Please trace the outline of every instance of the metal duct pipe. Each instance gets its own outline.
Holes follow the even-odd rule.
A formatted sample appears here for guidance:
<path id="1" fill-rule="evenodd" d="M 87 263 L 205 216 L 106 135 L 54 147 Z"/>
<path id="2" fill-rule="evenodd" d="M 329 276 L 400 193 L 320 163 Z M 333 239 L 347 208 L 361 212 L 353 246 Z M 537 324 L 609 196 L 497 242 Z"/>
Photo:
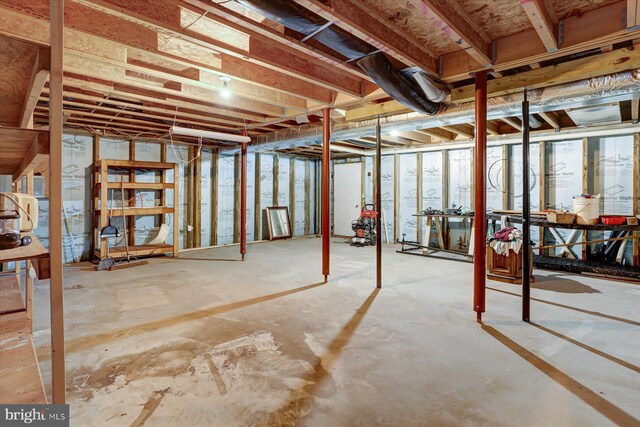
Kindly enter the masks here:
<path id="1" fill-rule="evenodd" d="M 539 120 L 532 114 L 530 114 L 528 123 L 530 128 L 536 129 L 541 127 L 543 123 Z"/>
<path id="2" fill-rule="evenodd" d="M 633 70 L 545 88 L 528 91 L 528 96 L 530 103 L 530 114 L 542 112 L 629 100 L 640 95 L 640 70 Z M 474 105 L 472 101 L 443 106 L 437 114 L 429 116 L 413 112 L 381 118 L 382 133 L 387 133 L 393 129 L 399 131 L 407 131 L 474 122 Z M 316 126 L 301 126 L 283 131 L 274 132 L 254 138 L 255 144 L 250 147 L 251 151 L 268 151 L 321 144 L 321 133 Z M 512 117 L 521 115 L 522 93 L 489 98 L 488 103 L 487 119 L 492 120 L 504 117 Z M 332 141 L 337 141 L 374 136 L 376 123 L 375 119 L 358 122 L 347 122 L 333 125 Z"/>
<path id="3" fill-rule="evenodd" d="M 384 53 L 340 27 L 299 5 L 289 0 L 235 0 L 240 4 L 306 36 L 303 41 L 311 38 L 357 63 L 389 96 L 415 111 L 425 114 L 433 114 L 437 112 L 440 106 L 439 102 L 434 102 L 423 88 L 421 83 L 412 77 L 406 77 L 394 67 Z M 425 78 L 421 78 L 433 98 L 437 98 L 441 96 L 435 86 Z M 418 68 L 419 72 L 425 73 Z"/>

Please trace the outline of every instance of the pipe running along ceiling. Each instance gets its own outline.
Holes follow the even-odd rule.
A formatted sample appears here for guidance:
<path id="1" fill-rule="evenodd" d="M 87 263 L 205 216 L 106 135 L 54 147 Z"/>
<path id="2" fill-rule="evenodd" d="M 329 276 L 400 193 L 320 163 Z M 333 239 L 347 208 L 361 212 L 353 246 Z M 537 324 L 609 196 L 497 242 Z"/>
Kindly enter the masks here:
<path id="1" fill-rule="evenodd" d="M 240 4 L 268 18 L 304 35 L 303 41 L 312 38 L 354 62 L 383 90 L 392 98 L 415 111 L 424 114 L 432 115 L 438 112 L 441 106 L 441 102 L 447 94 L 445 86 L 441 85 L 434 81 L 432 77 L 419 68 L 411 68 L 403 70 L 398 70 L 384 53 L 327 20 L 311 12 L 305 8 L 289 0 L 235 0 Z"/>

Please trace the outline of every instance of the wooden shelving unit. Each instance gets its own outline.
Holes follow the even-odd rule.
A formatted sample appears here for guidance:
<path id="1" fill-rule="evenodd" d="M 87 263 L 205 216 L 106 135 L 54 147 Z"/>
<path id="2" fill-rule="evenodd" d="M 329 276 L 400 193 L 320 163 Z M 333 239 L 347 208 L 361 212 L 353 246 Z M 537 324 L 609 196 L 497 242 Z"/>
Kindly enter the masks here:
<path id="1" fill-rule="evenodd" d="M 178 166 L 172 163 L 118 160 L 100 160 L 94 164 L 94 253 L 97 258 L 104 258 L 107 254 L 106 242 L 101 241 L 99 232 L 108 224 L 108 216 L 115 217 L 126 217 L 124 222 L 129 238 L 129 254 L 137 257 L 172 253 L 177 257 L 179 235 L 178 218 L 178 187 L 177 183 L 178 171 Z M 134 239 L 135 232 L 134 225 L 134 216 L 164 215 L 173 214 L 173 244 L 152 244 L 134 245 Z M 110 191 L 123 189 L 132 193 L 137 190 L 162 192 L 160 200 L 167 202 L 166 190 L 173 190 L 173 207 L 164 206 L 142 207 L 115 207 L 108 213 L 109 204 L 118 202 L 114 200 L 109 200 Z M 162 182 L 155 183 L 134 181 L 136 170 L 155 171 L 159 172 Z M 129 170 L 129 182 L 112 181 L 108 180 L 110 170 Z M 126 246 L 109 247 L 109 255 L 116 258 L 126 255 Z M 167 170 L 174 170 L 174 182 L 165 182 Z"/>

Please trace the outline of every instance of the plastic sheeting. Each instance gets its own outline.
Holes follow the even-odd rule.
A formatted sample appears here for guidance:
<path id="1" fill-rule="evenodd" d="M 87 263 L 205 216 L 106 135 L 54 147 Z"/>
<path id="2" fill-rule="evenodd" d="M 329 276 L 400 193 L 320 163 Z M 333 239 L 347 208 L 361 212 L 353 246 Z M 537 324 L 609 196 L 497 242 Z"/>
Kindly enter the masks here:
<path id="1" fill-rule="evenodd" d="M 293 226 L 294 235 L 299 236 L 305 234 L 305 230 L 306 222 L 305 217 L 306 195 L 306 170 L 307 162 L 296 158 L 294 161 L 294 216 L 295 220 Z"/>
<path id="2" fill-rule="evenodd" d="M 170 230 L 167 240 L 168 245 L 173 243 L 173 226 L 179 227 L 179 239 L 178 246 L 180 250 L 186 247 L 187 228 L 186 221 L 187 201 L 185 196 L 186 180 L 186 174 L 187 166 L 179 161 L 175 153 L 183 159 L 188 159 L 188 147 L 179 145 L 176 145 L 173 150 L 169 147 L 166 148 L 166 160 L 170 163 L 177 163 L 179 176 L 178 179 L 178 199 L 179 203 L 178 210 L 178 221 L 171 215 L 165 215 L 165 221 L 172 221 L 167 224 Z M 166 190 L 166 205 L 173 208 L 173 190 Z M 167 182 L 173 182 L 175 178 L 173 170 L 167 170 L 166 173 Z"/>
<path id="3" fill-rule="evenodd" d="M 91 204 L 93 199 L 91 186 L 86 184 L 92 182 L 92 140 L 91 136 L 65 134 L 63 138 L 62 193 L 63 205 L 63 256 L 64 262 L 72 262 L 77 259 L 89 260 L 92 236 L 92 219 Z M 37 236 L 45 231 L 48 236 L 48 226 L 46 230 L 39 224 Z M 44 223 L 48 225 L 48 220 Z"/>
<path id="4" fill-rule="evenodd" d="M 582 194 L 582 158 L 583 154 L 582 145 L 582 140 L 571 140 L 550 143 L 546 145 L 547 152 L 546 154 L 547 158 L 546 183 L 547 184 L 545 205 L 546 209 L 565 210 L 573 211 L 573 196 Z M 558 231 L 565 239 L 571 231 L 559 229 Z M 556 248 L 556 253 L 560 253 L 563 248 Z"/>
<path id="5" fill-rule="evenodd" d="M 160 226 L 164 219 L 156 215 L 147 215 L 143 216 L 136 216 L 134 222 L 134 243 L 137 245 L 147 243 L 156 237 Z M 161 153 L 162 145 L 155 143 L 136 141 L 134 147 L 136 160 L 159 162 L 161 158 Z M 127 195 L 134 198 L 135 206 L 142 207 L 150 207 L 159 206 L 160 202 L 160 191 L 153 191 L 137 190 Z M 139 170 L 135 170 L 135 182 L 161 182 L 160 172 Z"/>
<path id="6" fill-rule="evenodd" d="M 281 156 L 278 156 L 278 189 L 277 206 L 285 206 L 290 208 L 290 158 Z"/>
<path id="7" fill-rule="evenodd" d="M 443 155 L 442 151 L 419 153 L 422 157 L 422 210 L 430 208 L 439 210 L 444 209 L 443 202 L 443 171 L 442 167 L 443 161 L 442 159 Z M 423 239 L 426 239 L 426 220 L 423 218 L 419 218 L 419 227 L 421 227 Z M 435 239 L 435 233 L 432 233 L 433 239 Z M 428 245 L 429 241 L 422 244 Z"/>
<path id="8" fill-rule="evenodd" d="M 273 188 L 274 180 L 273 165 L 274 159 L 273 155 L 267 154 L 259 154 L 260 158 L 260 220 L 259 224 L 261 225 L 261 239 L 266 239 L 268 235 L 267 226 L 266 213 L 265 208 L 273 206 Z"/>
<path id="9" fill-rule="evenodd" d="M 414 215 L 417 211 L 418 202 L 417 193 L 417 158 L 416 154 L 399 155 L 399 169 L 398 173 L 399 185 L 398 201 L 399 205 L 397 223 L 398 221 L 398 239 L 402 240 L 403 235 L 406 240 L 417 241 L 417 219 Z"/>
<path id="10" fill-rule="evenodd" d="M 254 208 L 255 204 L 255 179 L 256 167 L 255 154 L 250 152 L 247 156 L 247 176 L 246 199 L 247 203 L 246 220 L 246 237 L 247 241 L 252 241 L 256 240 L 255 235 L 255 215 L 256 213 Z"/>
<path id="11" fill-rule="evenodd" d="M 452 207 L 455 202 L 455 206 L 461 206 L 465 209 L 472 210 L 471 203 L 471 151 L 468 149 L 462 149 L 460 150 L 452 150 L 448 151 L 448 197 L 449 205 L 444 208 Z"/>
<path id="12" fill-rule="evenodd" d="M 219 155 L 218 160 L 218 187 L 217 236 L 217 245 L 229 244 L 234 242 L 235 197 L 235 161 L 234 156 L 224 155 Z"/>
<path id="13" fill-rule="evenodd" d="M 522 210 L 523 204 L 523 185 L 522 144 L 509 147 L 510 152 L 509 175 L 508 198 L 510 204 L 504 208 L 512 207 L 515 210 Z M 532 212 L 541 211 L 540 198 L 540 185 L 543 183 L 540 177 L 540 144 L 530 144 L 530 167 L 529 171 L 530 195 L 530 204 Z M 539 244 L 540 236 L 538 227 L 531 227 L 530 232 L 531 240 Z M 520 225 L 515 224 L 514 226 L 521 228 Z"/>
<path id="14" fill-rule="evenodd" d="M 381 204 L 382 236 L 383 243 L 395 243 L 395 237 L 394 232 L 395 228 L 395 204 L 395 198 L 394 194 L 395 190 L 394 179 L 395 173 L 394 156 L 381 156 Z"/>
<path id="15" fill-rule="evenodd" d="M 201 223 L 201 245 L 204 247 L 212 245 L 211 225 L 212 221 L 212 208 L 211 204 L 212 200 L 211 178 L 211 174 L 213 166 L 213 154 L 211 149 L 203 149 L 201 161 L 201 173 L 200 177 L 201 193 L 200 199 L 201 213 L 200 221 Z"/>
<path id="16" fill-rule="evenodd" d="M 503 202 L 502 198 L 503 194 L 502 183 L 503 178 L 502 155 L 502 147 L 487 147 L 487 156 L 486 163 L 487 167 L 486 206 L 488 210 L 503 209 Z"/>

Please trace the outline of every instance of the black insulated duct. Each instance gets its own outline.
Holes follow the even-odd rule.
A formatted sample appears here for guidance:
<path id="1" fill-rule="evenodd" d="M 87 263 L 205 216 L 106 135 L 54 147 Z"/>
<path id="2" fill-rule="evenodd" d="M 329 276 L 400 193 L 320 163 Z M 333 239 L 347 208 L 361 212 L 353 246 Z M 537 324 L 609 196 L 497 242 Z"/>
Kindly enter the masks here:
<path id="1" fill-rule="evenodd" d="M 440 104 L 427 99 L 421 92 L 420 88 L 414 80 L 412 81 L 404 77 L 401 72 L 395 68 L 384 54 L 380 52 L 358 60 L 357 63 L 389 96 L 411 109 L 424 114 L 432 115 L 438 112 Z"/>
<path id="2" fill-rule="evenodd" d="M 299 5 L 288 0 L 236 0 L 236 2 L 268 18 L 321 43 L 358 64 L 363 71 L 391 97 L 406 106 L 420 113 L 431 115 L 437 112 L 446 94 L 443 86 L 439 86 L 430 79 L 425 72 L 418 68 L 411 68 L 401 72 L 397 70 L 385 55 L 372 46 L 339 27 Z"/>

